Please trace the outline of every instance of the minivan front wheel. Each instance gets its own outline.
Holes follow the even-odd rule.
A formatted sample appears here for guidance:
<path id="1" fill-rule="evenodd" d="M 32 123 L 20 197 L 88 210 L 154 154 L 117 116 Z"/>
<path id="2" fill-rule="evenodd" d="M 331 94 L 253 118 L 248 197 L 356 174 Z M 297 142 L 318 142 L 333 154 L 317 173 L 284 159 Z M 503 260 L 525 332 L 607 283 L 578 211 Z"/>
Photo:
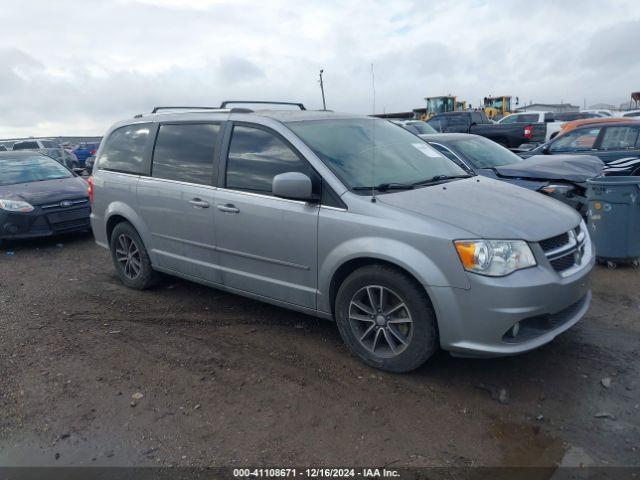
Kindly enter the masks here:
<path id="1" fill-rule="evenodd" d="M 141 290 L 153 286 L 156 282 L 157 278 L 157 274 L 152 268 L 151 263 L 146 250 L 139 235 L 133 226 L 127 222 L 120 222 L 114 229 L 111 235 L 110 244 L 113 262 L 117 273 L 123 284 L 128 287 Z"/>
<path id="2" fill-rule="evenodd" d="M 380 369 L 395 372 L 405 372 L 416 368 L 423 364 L 438 348 L 437 331 L 434 312 L 424 290 L 412 278 L 395 268 L 383 265 L 370 265 L 356 270 L 345 279 L 338 292 L 335 307 L 336 319 L 342 337 L 348 347 L 366 363 Z"/>

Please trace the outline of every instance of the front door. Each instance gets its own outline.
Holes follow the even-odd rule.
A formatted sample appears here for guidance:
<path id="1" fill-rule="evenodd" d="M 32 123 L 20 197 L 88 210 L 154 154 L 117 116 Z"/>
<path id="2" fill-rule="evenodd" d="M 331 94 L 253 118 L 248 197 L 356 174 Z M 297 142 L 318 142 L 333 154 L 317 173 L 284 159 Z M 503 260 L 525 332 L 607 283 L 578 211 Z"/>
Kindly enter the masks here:
<path id="1" fill-rule="evenodd" d="M 316 308 L 317 272 L 317 235 L 319 206 L 305 202 L 279 198 L 272 195 L 272 179 L 277 174 L 294 171 L 305 173 L 311 177 L 319 191 L 319 178 L 306 161 L 287 141 L 274 131 L 254 125 L 234 124 L 226 157 L 226 166 L 222 171 L 221 187 L 217 192 L 214 210 L 218 253 L 224 284 L 229 287 L 300 306 Z"/>
<path id="2" fill-rule="evenodd" d="M 139 209 L 148 227 L 151 238 L 151 252 L 157 266 L 182 274 L 221 284 L 221 276 L 218 266 L 218 257 L 215 247 L 214 211 L 216 200 L 216 191 L 214 185 L 214 157 L 219 135 L 220 125 L 211 123 L 184 123 L 180 124 L 162 124 L 159 128 L 153 155 L 151 177 L 140 177 L 137 189 Z"/>

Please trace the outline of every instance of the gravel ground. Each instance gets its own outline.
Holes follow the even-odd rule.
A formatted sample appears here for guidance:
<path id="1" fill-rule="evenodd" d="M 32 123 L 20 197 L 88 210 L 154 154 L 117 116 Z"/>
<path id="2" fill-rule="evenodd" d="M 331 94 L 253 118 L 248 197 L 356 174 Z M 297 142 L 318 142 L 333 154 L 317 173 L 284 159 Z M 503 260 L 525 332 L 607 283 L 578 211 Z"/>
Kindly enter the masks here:
<path id="1" fill-rule="evenodd" d="M 169 277 L 155 290 L 141 292 L 125 289 L 115 277 L 108 252 L 96 246 L 89 235 L 25 242 L 0 249 L 0 465 L 182 465 L 251 466 L 351 465 L 355 466 L 598 465 L 640 465 L 640 271 L 629 268 L 596 269 L 593 306 L 585 319 L 546 347 L 520 357 L 486 360 L 455 359 L 442 351 L 415 373 L 400 375 L 383 373 L 364 366 L 344 348 L 334 324 Z"/>

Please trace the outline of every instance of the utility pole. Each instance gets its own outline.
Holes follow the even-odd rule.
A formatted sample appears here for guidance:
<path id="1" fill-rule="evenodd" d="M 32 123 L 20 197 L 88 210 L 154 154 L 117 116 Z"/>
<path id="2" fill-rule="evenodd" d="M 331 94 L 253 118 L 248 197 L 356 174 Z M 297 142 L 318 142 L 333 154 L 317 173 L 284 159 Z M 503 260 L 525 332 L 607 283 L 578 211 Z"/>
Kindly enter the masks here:
<path id="1" fill-rule="evenodd" d="M 322 95 L 323 109 L 324 110 L 326 110 L 326 106 L 324 89 L 323 82 L 323 69 L 321 69 L 319 73 L 319 82 L 321 90 Z"/>

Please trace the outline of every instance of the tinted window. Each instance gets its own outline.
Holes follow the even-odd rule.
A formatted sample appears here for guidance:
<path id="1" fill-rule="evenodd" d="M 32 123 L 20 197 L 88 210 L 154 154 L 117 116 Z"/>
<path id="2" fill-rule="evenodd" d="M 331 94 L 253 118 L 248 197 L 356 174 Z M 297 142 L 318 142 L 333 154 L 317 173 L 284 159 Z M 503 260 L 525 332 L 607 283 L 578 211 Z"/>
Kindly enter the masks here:
<path id="1" fill-rule="evenodd" d="M 610 127 L 605 129 L 600 147 L 600 149 L 606 150 L 617 149 L 623 149 L 634 148 L 638 138 L 639 128 L 635 127 L 628 127 Z"/>
<path id="2" fill-rule="evenodd" d="M 471 113 L 471 121 L 474 122 L 478 124 L 482 124 L 484 123 L 484 119 L 481 113 L 479 112 L 475 112 Z"/>
<path id="3" fill-rule="evenodd" d="M 622 116 L 627 117 L 636 117 L 640 116 L 640 111 L 636 112 L 634 112 L 625 114 Z"/>
<path id="4" fill-rule="evenodd" d="M 99 163 L 99 169 L 111 170 L 128 173 L 144 173 L 144 168 L 143 163 L 145 147 L 149 137 L 150 127 L 148 124 L 139 124 L 120 128 L 111 133 L 107 141 L 104 150 L 100 156 Z"/>
<path id="5" fill-rule="evenodd" d="M 434 128 L 437 132 L 443 132 L 447 127 L 447 120 L 444 116 L 440 116 L 438 117 L 434 117 L 428 121 L 428 124 Z"/>
<path id="6" fill-rule="evenodd" d="M 264 130 L 243 126 L 234 126 L 227 160 L 226 183 L 226 188 L 265 193 L 272 193 L 272 178 L 280 173 L 291 172 L 301 172 L 314 179 L 315 175 L 309 165 L 303 160 L 282 140 L 274 134 Z"/>
<path id="7" fill-rule="evenodd" d="M 29 156 L 3 157 L 0 163 L 0 185 L 8 185 L 73 177 L 72 173 L 57 162 L 49 157 L 42 155 Z"/>
<path id="8" fill-rule="evenodd" d="M 417 121 L 413 122 L 408 122 L 404 124 L 405 129 L 413 133 L 420 134 L 432 134 L 437 133 L 435 129 L 431 126 L 425 122 L 421 121 Z"/>
<path id="9" fill-rule="evenodd" d="M 554 152 L 573 151 L 584 151 L 591 150 L 600 131 L 600 127 L 596 128 L 577 130 L 564 135 L 550 145 L 550 151 Z"/>
<path id="10" fill-rule="evenodd" d="M 518 115 L 513 115 L 513 114 L 503 118 L 503 119 L 498 122 L 501 124 L 509 124 L 516 123 L 518 120 Z"/>
<path id="11" fill-rule="evenodd" d="M 213 167 L 214 151 L 220 125 L 208 124 L 183 124 L 181 125 L 160 125 L 153 156 L 152 171 L 152 177 L 162 178 L 211 186 L 213 178 Z"/>
<path id="12" fill-rule="evenodd" d="M 13 145 L 13 150 L 37 149 L 39 148 L 38 143 L 34 141 L 27 141 L 23 142 L 19 142 Z"/>
<path id="13" fill-rule="evenodd" d="M 41 142 L 44 148 L 61 148 L 59 145 L 51 141 L 43 141 Z"/>
<path id="14" fill-rule="evenodd" d="M 466 126 L 467 122 L 467 116 L 465 115 L 451 115 L 447 117 L 449 127 L 462 126 Z"/>
<path id="15" fill-rule="evenodd" d="M 521 114 L 517 116 L 517 120 L 515 120 L 519 123 L 534 123 L 538 122 L 539 116 L 538 114 Z"/>

